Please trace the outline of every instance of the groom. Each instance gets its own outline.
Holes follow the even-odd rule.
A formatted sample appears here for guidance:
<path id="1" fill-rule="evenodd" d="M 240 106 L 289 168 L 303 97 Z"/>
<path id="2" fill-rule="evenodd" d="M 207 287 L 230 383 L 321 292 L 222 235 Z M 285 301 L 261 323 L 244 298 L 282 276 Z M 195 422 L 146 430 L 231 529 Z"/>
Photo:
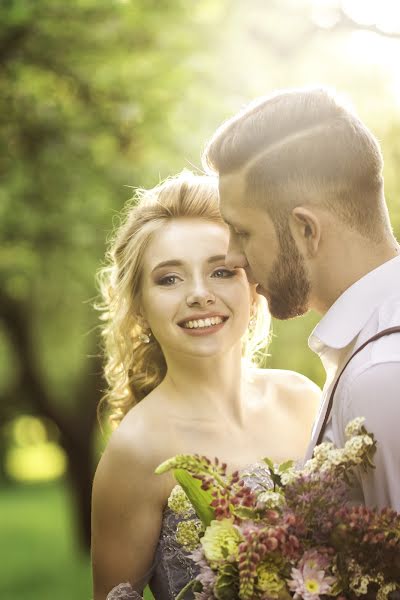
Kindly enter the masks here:
<path id="1" fill-rule="evenodd" d="M 319 416 L 315 424 L 308 457 L 316 444 L 323 439 L 340 447 L 345 444 L 345 425 L 355 417 L 365 416 L 367 429 L 375 434 L 379 446 L 374 458 L 376 469 L 358 473 L 355 499 L 369 506 L 390 506 L 400 512 L 400 247 L 393 234 L 384 197 L 382 172 L 383 160 L 377 140 L 356 115 L 328 90 L 321 88 L 288 90 L 257 100 L 218 129 L 206 148 L 204 161 L 208 169 L 219 175 L 221 211 L 230 228 L 231 234 L 227 266 L 244 268 L 251 282 L 258 282 L 257 291 L 267 298 L 272 315 L 279 319 L 290 319 L 313 309 L 324 316 L 309 339 L 310 348 L 319 355 L 327 374 Z"/>

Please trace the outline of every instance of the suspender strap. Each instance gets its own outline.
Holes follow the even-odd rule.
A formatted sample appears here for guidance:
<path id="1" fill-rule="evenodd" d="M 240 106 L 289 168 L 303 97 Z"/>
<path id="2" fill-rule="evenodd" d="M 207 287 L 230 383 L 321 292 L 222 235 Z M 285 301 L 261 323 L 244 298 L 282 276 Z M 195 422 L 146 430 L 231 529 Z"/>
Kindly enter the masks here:
<path id="1" fill-rule="evenodd" d="M 336 381 L 331 393 L 323 423 L 321 427 L 319 435 L 316 444 L 317 446 L 321 443 L 325 428 L 331 412 L 333 401 L 334 395 L 340 380 L 344 372 L 351 360 L 369 344 L 374 341 L 378 340 L 382 337 L 390 335 L 394 333 L 400 333 L 400 326 L 396 326 L 384 330 L 376 334 L 363 343 L 351 356 L 346 363 L 340 373 Z"/>

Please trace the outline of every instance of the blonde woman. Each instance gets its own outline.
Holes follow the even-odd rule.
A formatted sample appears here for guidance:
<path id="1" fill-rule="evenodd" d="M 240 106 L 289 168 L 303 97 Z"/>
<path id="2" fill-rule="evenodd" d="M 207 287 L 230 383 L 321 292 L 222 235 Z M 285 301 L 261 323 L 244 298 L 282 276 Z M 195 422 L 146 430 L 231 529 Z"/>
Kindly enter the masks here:
<path id="1" fill-rule="evenodd" d="M 101 279 L 104 305 L 105 372 L 109 387 L 106 397 L 113 421 L 118 424 L 98 465 L 93 487 L 92 548 L 94 600 L 110 598 L 135 598 L 149 584 L 157 600 L 171 600 L 194 575 L 194 565 L 175 538 L 179 518 L 168 509 L 167 502 L 175 483 L 170 474 L 155 475 L 154 470 L 164 460 L 178 453 L 197 453 L 222 459 L 233 469 L 242 470 L 266 455 L 277 461 L 301 457 L 307 445 L 319 395 L 317 386 L 300 374 L 283 370 L 258 369 L 252 362 L 253 354 L 268 337 L 269 317 L 264 299 L 257 295 L 242 269 L 228 269 L 225 264 L 230 232 L 219 214 L 217 184 L 214 178 L 183 173 L 150 190 L 139 193 L 136 204 L 129 209 L 110 250 L 108 267 L 103 270 Z"/>

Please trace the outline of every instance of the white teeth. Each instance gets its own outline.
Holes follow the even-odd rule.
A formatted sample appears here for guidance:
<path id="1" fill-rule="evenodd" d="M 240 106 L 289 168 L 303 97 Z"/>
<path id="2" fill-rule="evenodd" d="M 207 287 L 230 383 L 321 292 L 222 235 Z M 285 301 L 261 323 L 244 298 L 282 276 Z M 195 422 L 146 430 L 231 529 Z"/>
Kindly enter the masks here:
<path id="1" fill-rule="evenodd" d="M 183 324 L 183 327 L 192 329 L 193 328 L 199 328 L 210 327 L 210 326 L 219 324 L 223 322 L 222 318 L 218 316 L 214 317 L 204 319 L 192 320 L 187 322 Z"/>

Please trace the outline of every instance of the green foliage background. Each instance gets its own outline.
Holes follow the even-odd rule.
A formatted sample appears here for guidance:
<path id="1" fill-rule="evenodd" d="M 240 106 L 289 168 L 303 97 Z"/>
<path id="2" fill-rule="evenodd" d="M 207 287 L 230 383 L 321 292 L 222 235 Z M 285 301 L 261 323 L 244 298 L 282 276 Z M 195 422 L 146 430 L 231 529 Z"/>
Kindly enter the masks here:
<path id="1" fill-rule="evenodd" d="M 0 304 L 19 308 L 24 330 L 29 331 L 32 353 L 24 358 L 15 343 L 15 322 L 8 311 L 0 312 L 0 416 L 3 426 L 22 413 L 49 416 L 23 375 L 28 360 L 56 410 L 79 421 L 84 419 L 84 396 L 81 391 L 90 355 L 97 354 L 97 317 L 91 305 L 96 293 L 94 275 L 104 256 L 105 242 L 119 211 L 136 186 L 150 186 L 183 168 L 200 167 L 200 150 L 217 125 L 252 98 L 278 88 L 321 82 L 335 87 L 351 96 L 360 114 L 381 141 L 385 157 L 387 199 L 395 231 L 400 236 L 399 180 L 397 176 L 400 164 L 400 83 L 393 65 L 399 50 L 399 34 L 387 36 L 348 19 L 337 1 L 337 20 L 324 29 L 314 20 L 310 0 L 256 0 L 252 2 L 219 0 L 74 0 L 3 0 L 0 6 L 0 284 Z M 7 578 L 0 583 L 0 597 L 15 600 L 57 597 L 90 597 L 88 560 L 75 549 L 67 481 L 58 487 L 27 488 L 9 484 L 0 501 L 0 513 L 7 528 Z M 307 338 L 318 318 L 312 314 L 295 321 L 273 324 L 274 335 L 267 366 L 298 370 L 323 385 L 323 369 L 307 347 Z M 0 439 L 0 461 L 2 466 L 11 441 L 4 426 Z M 38 557 L 46 557 L 46 570 Z"/>

